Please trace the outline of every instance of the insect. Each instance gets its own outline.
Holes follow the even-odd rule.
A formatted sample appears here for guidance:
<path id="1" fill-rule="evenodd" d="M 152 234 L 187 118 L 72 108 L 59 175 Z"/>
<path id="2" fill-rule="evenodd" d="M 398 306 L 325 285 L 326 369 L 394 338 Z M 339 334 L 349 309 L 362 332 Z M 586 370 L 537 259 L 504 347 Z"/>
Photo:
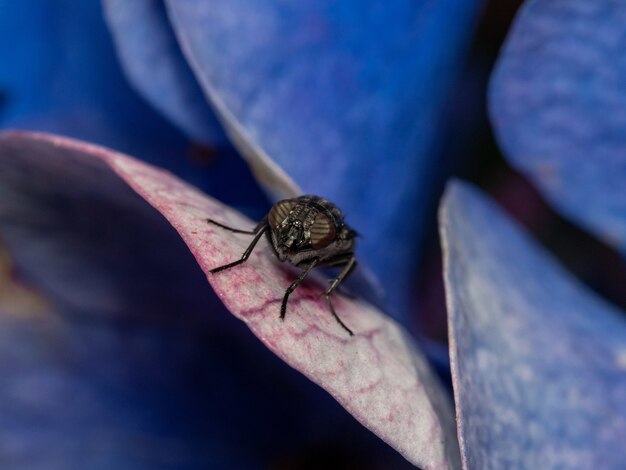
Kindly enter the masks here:
<path id="1" fill-rule="evenodd" d="M 352 336 L 353 332 L 345 325 L 336 313 L 331 302 L 331 295 L 353 270 L 357 263 L 354 251 L 357 233 L 346 224 L 342 212 L 332 203 L 318 196 L 306 195 L 299 197 L 278 201 L 252 231 L 241 230 L 229 227 L 209 218 L 207 222 L 235 233 L 255 235 L 239 260 L 215 268 L 209 271 L 213 274 L 232 268 L 247 261 L 261 237 L 265 234 L 273 250 L 279 261 L 289 263 L 303 270 L 286 290 L 281 304 L 280 315 L 281 321 L 285 318 L 288 299 L 292 293 L 314 268 L 329 267 L 343 268 L 324 293 L 330 312 L 338 323 Z"/>

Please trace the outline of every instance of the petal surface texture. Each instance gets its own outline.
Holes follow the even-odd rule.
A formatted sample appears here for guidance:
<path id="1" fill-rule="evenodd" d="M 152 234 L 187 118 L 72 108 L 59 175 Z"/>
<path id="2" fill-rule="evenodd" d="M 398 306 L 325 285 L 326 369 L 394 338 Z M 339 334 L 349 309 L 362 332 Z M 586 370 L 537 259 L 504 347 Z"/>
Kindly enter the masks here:
<path id="1" fill-rule="evenodd" d="M 592 2 L 581 0 L 535 0 L 527 2 L 516 20 L 502 53 L 491 83 L 490 104 L 492 120 L 501 144 L 511 163 L 530 176 L 561 212 L 593 232 L 603 240 L 626 253 L 626 118 L 626 55 L 623 50 L 626 33 L 626 3 L 619 0 Z"/>
<path id="2" fill-rule="evenodd" d="M 166 2 L 179 42 L 203 88 L 209 95 L 236 145 L 259 167 L 268 166 L 275 177 L 267 184 L 277 192 L 289 195 L 291 184 L 281 184 L 280 171 L 285 171 L 305 193 L 319 194 L 336 203 L 348 214 L 348 222 L 364 236 L 360 241 L 362 258 L 383 282 L 395 311 L 403 311 L 415 261 L 422 220 L 431 195 L 428 176 L 436 153 L 435 143 L 441 103 L 452 80 L 461 53 L 467 45 L 479 2 L 468 0 L 421 1 L 405 0 L 390 2 L 376 0 L 337 2 L 328 1 L 300 2 L 233 0 L 213 1 L 181 0 Z"/>
<path id="3" fill-rule="evenodd" d="M 251 240 L 249 236 L 231 233 L 207 223 L 205 218 L 210 217 L 228 225 L 246 229 L 254 226 L 254 222 L 212 199 L 167 172 L 106 149 L 64 138 L 40 134 L 6 134 L 0 141 L 0 158 L 12 171 L 6 181 L 19 181 L 24 174 L 40 175 L 29 191 L 19 192 L 19 185 L 5 184 L 0 187 L 13 188 L 13 197 L 0 200 L 19 202 L 5 207 L 3 234 L 12 252 L 21 253 L 15 260 L 17 265 L 29 267 L 22 276 L 39 286 L 43 286 L 71 312 L 97 305 L 95 314 L 107 315 L 119 308 L 116 294 L 125 290 L 145 292 L 138 301 L 161 306 L 170 292 L 179 293 L 181 302 L 188 297 L 180 279 L 185 271 L 168 274 L 175 288 L 149 291 L 150 281 L 159 278 L 159 265 L 167 254 L 159 245 L 148 245 L 149 229 L 132 250 L 157 264 L 146 279 L 137 279 L 129 273 L 129 282 L 112 285 L 110 278 L 77 274 L 81 269 L 66 269 L 66 276 L 46 277 L 46 267 L 36 264 L 39 257 L 51 263 L 87 263 L 100 257 L 107 267 L 108 258 L 117 259 L 115 250 L 63 257 L 58 251 L 55 258 L 38 256 L 37 249 L 44 250 L 46 243 L 31 243 L 32 250 L 17 250 L 24 239 L 18 221 L 25 217 L 35 225 L 50 220 L 44 203 L 41 214 L 24 214 L 11 207 L 21 207 L 50 181 L 80 184 L 85 194 L 110 194 L 113 202 L 123 206 L 128 204 L 128 185 L 151 205 L 138 197 L 131 204 L 157 209 L 151 216 L 169 221 L 192 253 L 219 297 L 234 316 L 245 322 L 252 332 L 275 354 L 328 392 L 359 421 L 398 451 L 409 461 L 425 469 L 458 468 L 459 457 L 452 412 L 446 395 L 431 372 L 423 357 L 400 327 L 378 310 L 364 303 L 338 295 L 334 300 L 335 310 L 356 334 L 352 338 L 334 321 L 321 293 L 325 286 L 314 279 L 301 285 L 291 296 L 285 321 L 279 321 L 280 300 L 294 276 L 275 260 L 269 247 L 263 239 L 246 264 L 214 275 L 209 274 L 209 269 L 239 258 Z M 104 230 L 94 230 L 89 218 L 68 217 L 66 225 L 80 224 L 85 232 L 74 234 L 77 250 L 82 247 L 81 238 L 97 237 Z M 60 211 L 72 206 L 72 198 L 46 197 L 52 209 Z M 110 221 L 130 225 L 132 218 Z M 60 224 L 51 234 L 64 233 Z M 90 226 L 95 233 L 88 237 Z"/>
<path id="4" fill-rule="evenodd" d="M 445 253 L 445 276 L 449 314 L 450 350 L 462 455 L 465 468 L 496 469 L 500 468 L 585 469 L 593 468 L 622 469 L 626 458 L 626 449 L 623 444 L 626 433 L 626 325 L 624 314 L 597 297 L 574 279 L 484 195 L 467 185 L 454 182 L 448 188 L 442 206 L 440 223 Z"/>

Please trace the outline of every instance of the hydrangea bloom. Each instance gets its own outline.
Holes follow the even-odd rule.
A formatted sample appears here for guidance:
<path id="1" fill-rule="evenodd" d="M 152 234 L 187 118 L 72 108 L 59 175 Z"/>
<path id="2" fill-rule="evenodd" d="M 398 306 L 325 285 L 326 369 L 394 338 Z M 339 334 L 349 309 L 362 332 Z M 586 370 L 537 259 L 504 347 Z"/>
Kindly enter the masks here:
<path id="1" fill-rule="evenodd" d="M 626 328 L 622 314 L 579 284 L 485 197 L 465 183 L 451 182 L 441 205 L 440 228 L 444 251 L 456 430 L 452 403 L 405 327 L 409 320 L 408 294 L 427 207 L 432 198 L 429 176 L 437 149 L 441 109 L 481 5 L 473 0 L 263 3 L 240 0 L 210 2 L 203 0 L 104 0 L 103 10 L 127 79 L 142 96 L 193 141 L 233 162 L 201 171 L 184 161 L 188 141 L 136 97 L 119 73 L 98 4 L 75 1 L 57 18 L 53 2 L 0 4 L 2 26 L 20 17 L 33 29 L 0 28 L 0 34 L 23 38 L 25 50 L 55 52 L 51 64 L 27 55 L 13 58 L 13 67 L 0 69 L 7 90 L 2 126 L 52 131 L 104 144 L 114 150 L 48 134 L 9 131 L 0 138 L 0 299 L 2 386 L 0 395 L 3 453 L 6 464 L 54 467 L 207 467 L 301 466 L 326 452 L 360 466 L 399 466 L 401 461 L 308 381 L 282 364 L 278 357 L 322 388 L 359 421 L 410 462 L 423 468 L 619 468 L 626 460 Z M 502 146 L 513 162 L 531 175 L 557 207 L 618 247 L 623 249 L 624 109 L 626 69 L 618 43 L 626 28 L 626 8 L 614 0 L 588 6 L 583 0 L 534 0 L 523 9 L 503 51 L 490 88 L 491 112 Z M 211 277 L 208 270 L 238 256 L 248 243 L 245 236 L 226 233 L 204 223 L 207 216 L 247 228 L 254 222 L 178 178 L 182 178 L 257 215 L 268 205 L 235 156 L 240 151 L 272 199 L 308 191 L 329 197 L 347 211 L 350 223 L 364 232 L 359 255 L 388 291 L 382 310 L 357 299 L 337 297 L 336 308 L 356 333 L 351 339 L 335 324 L 319 294 L 319 279 L 294 292 L 286 322 L 277 321 L 278 303 L 292 274 L 277 264 L 262 245 L 242 267 Z M 117 152 L 123 151 L 174 171 L 178 176 Z M 244 324 L 222 314 L 222 304 Z M 77 30 L 86 35 L 77 46 Z"/>

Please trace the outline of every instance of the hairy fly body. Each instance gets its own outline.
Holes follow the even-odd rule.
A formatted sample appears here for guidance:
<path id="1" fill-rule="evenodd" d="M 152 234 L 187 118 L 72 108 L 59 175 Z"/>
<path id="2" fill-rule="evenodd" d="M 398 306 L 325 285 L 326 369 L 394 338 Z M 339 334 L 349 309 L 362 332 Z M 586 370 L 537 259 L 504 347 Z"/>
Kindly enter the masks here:
<path id="1" fill-rule="evenodd" d="M 314 268 L 327 267 L 343 268 L 324 293 L 330 312 L 338 323 L 352 336 L 352 331 L 343 323 L 334 310 L 331 300 L 331 295 L 356 266 L 356 258 L 354 253 L 356 233 L 344 221 L 343 214 L 334 204 L 318 196 L 306 195 L 295 198 L 283 200 L 276 203 L 253 231 L 238 230 L 219 223 L 211 219 L 206 219 L 210 223 L 235 233 L 254 235 L 253 239 L 239 260 L 212 269 L 211 274 L 229 269 L 245 262 L 264 233 L 277 258 L 282 262 L 287 262 L 303 270 L 287 289 L 283 298 L 280 311 L 280 318 L 284 320 L 289 296 Z"/>

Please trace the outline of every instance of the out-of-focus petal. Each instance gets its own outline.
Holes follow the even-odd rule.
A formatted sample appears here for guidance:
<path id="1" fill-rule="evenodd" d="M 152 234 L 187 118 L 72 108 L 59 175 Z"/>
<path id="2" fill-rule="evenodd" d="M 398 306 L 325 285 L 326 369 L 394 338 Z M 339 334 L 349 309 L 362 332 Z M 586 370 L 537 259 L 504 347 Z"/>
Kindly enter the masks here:
<path id="1" fill-rule="evenodd" d="M 191 253 L 168 221 L 125 183 L 109 166 L 119 162 L 140 165 L 103 149 L 51 137 L 11 134 L 0 137 L 0 356 L 0 436 L 3 466 L 38 468 L 206 468 L 210 465 L 226 468 L 275 467 L 303 451 L 303 441 L 314 447 L 332 445 L 331 451 L 378 459 L 377 439 L 305 378 L 288 368 L 253 337 L 243 325 L 225 312 Z M 145 169 L 176 187 L 181 184 L 163 171 Z M 403 463 L 391 460 L 393 466 Z"/>
<path id="2" fill-rule="evenodd" d="M 626 252 L 626 117 L 626 55 L 623 50 L 626 33 L 626 3 L 619 0 L 592 2 L 581 0 L 533 0 L 523 7 L 507 40 L 491 83 L 490 104 L 492 119 L 500 141 L 511 162 L 534 180 L 556 207 L 569 217 L 593 231 L 602 239 Z"/>
<path id="3" fill-rule="evenodd" d="M 0 127 L 18 127 L 60 132 L 115 147 L 153 161 L 163 161 L 166 151 L 182 153 L 187 142 L 178 133 L 146 105 L 129 87 L 119 68 L 108 33 L 104 24 L 100 5 L 97 0 L 64 3 L 62 7 L 54 0 L 27 0 L 19 2 L 0 0 L 0 91 L 4 97 L 0 114 Z"/>
<path id="4" fill-rule="evenodd" d="M 18 281 L 15 277 L 15 268 L 11 257 L 0 238 L 0 312 L 7 313 L 14 315 L 31 315 L 46 311 L 49 308 L 48 301 L 44 295 Z"/>
<path id="5" fill-rule="evenodd" d="M 445 276 L 449 314 L 450 350 L 462 455 L 466 468 L 534 468 L 551 469 L 574 468 L 622 468 L 626 459 L 626 449 L 623 444 L 626 433 L 626 324 L 623 314 L 591 293 L 553 260 L 483 195 L 464 184 L 452 183 L 448 188 L 442 206 L 440 223 L 445 256 Z"/>
<path id="6" fill-rule="evenodd" d="M 340 2 L 325 1 L 284 3 L 280 2 L 178 0 L 166 2 L 179 42 L 193 69 L 237 145 L 257 167 L 269 166 L 274 177 L 267 185 L 288 194 L 294 185 L 284 178 L 283 169 L 307 193 L 320 194 L 338 203 L 348 214 L 348 220 L 362 235 L 362 256 L 385 284 L 395 311 L 403 312 L 419 240 L 419 226 L 430 199 L 429 168 L 432 164 L 440 104 L 454 75 L 457 59 L 467 44 L 479 0 L 412 1 L 389 2 L 376 0 Z"/>
<path id="7" fill-rule="evenodd" d="M 207 149 L 194 145 L 148 105 L 131 89 L 121 72 L 103 16 L 99 0 L 60 3 L 53 0 L 26 0 L 18 2 L 0 1 L 0 127 L 23 128 L 59 133 L 115 148 L 166 168 L 205 190 L 251 212 L 268 203 L 244 162 L 231 148 Z"/>
<path id="8" fill-rule="evenodd" d="M 135 88 L 157 109 L 169 118 L 194 140 L 213 145 L 225 144 L 226 138 L 192 72 L 182 55 L 166 14 L 162 0 L 103 0 L 103 6 L 109 28 L 113 36 L 118 54 L 127 76 Z"/>

